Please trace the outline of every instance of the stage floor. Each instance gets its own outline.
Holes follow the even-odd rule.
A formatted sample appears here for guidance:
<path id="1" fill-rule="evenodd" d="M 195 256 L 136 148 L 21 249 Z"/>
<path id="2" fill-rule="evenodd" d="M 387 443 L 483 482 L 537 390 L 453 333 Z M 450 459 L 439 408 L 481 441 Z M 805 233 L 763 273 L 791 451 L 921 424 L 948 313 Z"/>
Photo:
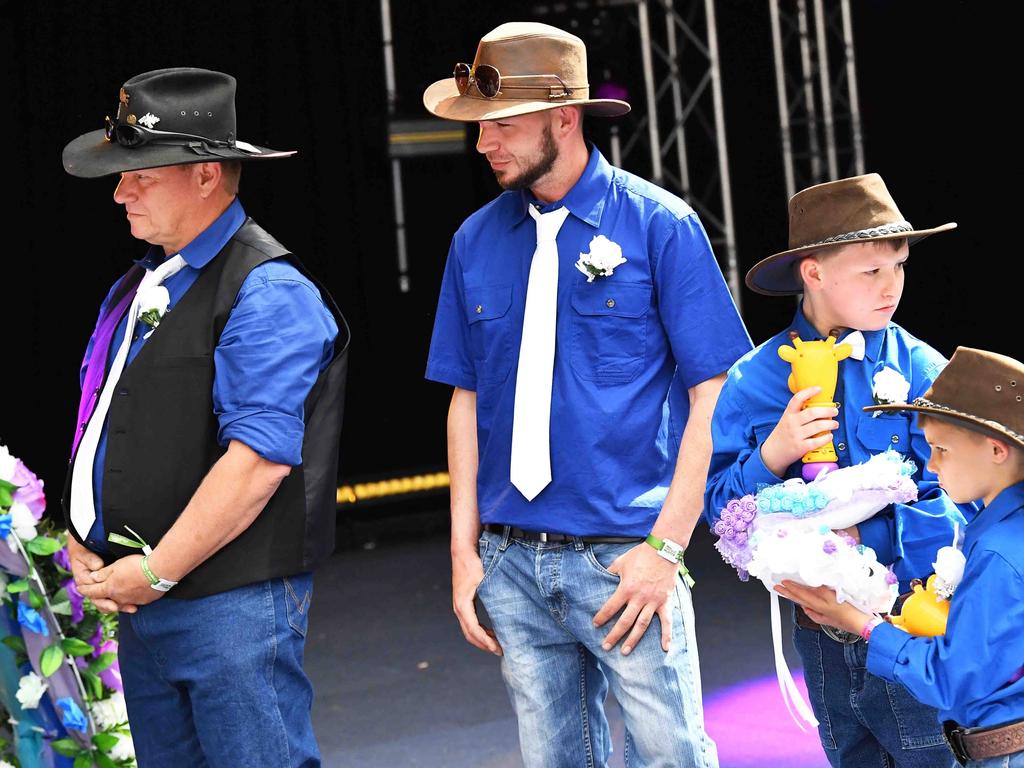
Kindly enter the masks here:
<path id="1" fill-rule="evenodd" d="M 500 675 L 499 660 L 465 643 L 451 609 L 447 536 L 431 535 L 419 540 L 339 552 L 317 575 L 307 644 L 306 667 L 315 687 L 314 724 L 327 768 L 513 768 L 521 765 L 515 719 Z M 778 691 L 771 649 L 768 594 L 758 582 L 742 584 L 712 548 L 710 535 L 700 526 L 686 560 L 697 582 L 694 594 L 707 726 L 719 749 L 722 768 L 828 768 L 815 732 L 803 733 L 790 718 Z M 613 701 L 608 706 L 616 751 L 609 766 L 622 766 L 622 720 Z M 786 650 L 795 678 L 803 682 L 786 629 Z"/>

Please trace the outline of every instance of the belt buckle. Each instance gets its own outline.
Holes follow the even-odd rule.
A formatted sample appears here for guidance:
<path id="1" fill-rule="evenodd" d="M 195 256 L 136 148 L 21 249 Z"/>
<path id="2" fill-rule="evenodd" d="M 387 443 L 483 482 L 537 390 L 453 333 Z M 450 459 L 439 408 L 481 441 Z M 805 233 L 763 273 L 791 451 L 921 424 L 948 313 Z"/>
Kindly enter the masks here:
<path id="1" fill-rule="evenodd" d="M 949 747 L 957 761 L 961 765 L 966 766 L 971 758 L 963 741 L 964 729 L 960 728 L 954 721 L 945 721 L 943 724 L 943 733 Z"/>
<path id="2" fill-rule="evenodd" d="M 547 543 L 548 541 L 548 533 L 546 532 L 539 532 L 538 534 L 538 538 L 541 543 Z"/>
<path id="3" fill-rule="evenodd" d="M 844 644 L 852 644 L 861 639 L 861 635 L 850 632 L 832 626 L 821 624 L 821 630 L 829 637 L 835 641 Z"/>

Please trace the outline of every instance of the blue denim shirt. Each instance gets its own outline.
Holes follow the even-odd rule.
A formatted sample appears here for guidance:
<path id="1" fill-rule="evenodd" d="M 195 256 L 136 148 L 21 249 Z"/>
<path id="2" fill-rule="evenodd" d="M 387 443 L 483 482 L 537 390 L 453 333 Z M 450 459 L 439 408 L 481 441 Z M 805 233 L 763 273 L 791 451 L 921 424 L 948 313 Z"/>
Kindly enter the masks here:
<path id="1" fill-rule="evenodd" d="M 658 514 L 673 473 L 687 402 L 684 390 L 723 372 L 751 346 L 698 217 L 683 201 L 637 177 L 612 167 L 594 148 L 582 176 L 563 199 L 544 208 L 552 210 L 564 205 L 570 212 L 557 237 L 559 262 L 555 353 L 550 427 L 552 483 L 529 503 L 509 481 L 514 395 L 529 270 L 536 243 L 536 226 L 526 207 L 533 201 L 525 191 L 507 191 L 468 218 L 454 236 L 444 273 L 425 377 L 477 393 L 478 505 L 481 521 L 577 535 L 646 536 Z M 574 265 L 599 234 L 620 245 L 625 260 L 611 275 L 589 281 Z M 682 392 L 671 414 L 666 401 L 670 386 Z"/>
<path id="2" fill-rule="evenodd" d="M 315 286 L 292 265 L 282 260 L 273 260 L 252 271 L 244 281 L 214 353 L 215 369 L 213 399 L 219 424 L 218 441 L 224 447 L 232 440 L 240 440 L 268 461 L 295 466 L 301 463 L 305 400 L 318 375 L 333 358 L 333 344 L 338 331 L 334 318 L 324 305 Z M 247 219 L 238 198 L 205 230 L 179 252 L 188 265 L 164 282 L 170 298 L 169 312 Z M 107 434 L 105 423 L 97 448 L 93 471 L 96 518 L 87 540 L 91 549 L 106 549 L 102 510 L 102 486 Z M 130 365 L 143 346 L 150 327 L 138 321 L 125 365 Z M 153 245 L 139 263 L 151 271 L 166 259 L 163 249 Z M 109 368 L 125 335 L 127 314 L 114 332 L 107 364 Z M 94 339 L 90 339 L 84 360 L 88 362 Z M 114 287 L 99 310 L 102 317 Z"/>
<path id="3" fill-rule="evenodd" d="M 958 508 L 938 485 L 936 475 L 925 468 L 931 451 L 911 413 L 873 414 L 863 412 L 861 407 L 873 404 L 873 376 L 885 366 L 901 374 L 910 384 L 909 400 L 924 394 L 947 361 L 939 353 L 892 322 L 885 329 L 865 333 L 865 359 L 841 361 L 835 400 L 840 403 L 839 428 L 832 433 L 840 467 L 859 463 L 891 447 L 916 462 L 919 494 L 915 504 L 894 504 L 858 526 L 862 543 L 874 549 L 880 562 L 892 565 L 904 591 L 912 578 L 926 578 L 939 548 L 953 543 L 955 525 L 965 526 L 964 512 L 973 514 L 973 506 Z M 756 348 L 732 366 L 717 403 L 712 423 L 713 451 L 706 490 L 704 516 L 712 526 L 728 500 L 756 492 L 760 487 L 800 476 L 801 462 L 797 460 L 783 478 L 776 477 L 763 463 L 759 449 L 774 428 L 792 396 L 787 383 L 792 367 L 777 355 L 779 346 L 790 345 L 789 330 L 796 330 L 803 340 L 821 338 L 799 307 L 791 326 Z"/>
<path id="4" fill-rule="evenodd" d="M 1024 482 L 1003 490 L 967 527 L 963 548 L 966 559 L 964 576 L 952 598 L 945 636 L 930 638 L 913 637 L 891 625 L 881 624 L 873 630 L 868 646 L 867 665 L 869 672 L 906 686 L 917 699 L 939 709 L 939 721 L 953 720 L 965 727 L 993 726 L 1024 719 L 1024 677 L 1016 679 L 1024 662 Z"/>

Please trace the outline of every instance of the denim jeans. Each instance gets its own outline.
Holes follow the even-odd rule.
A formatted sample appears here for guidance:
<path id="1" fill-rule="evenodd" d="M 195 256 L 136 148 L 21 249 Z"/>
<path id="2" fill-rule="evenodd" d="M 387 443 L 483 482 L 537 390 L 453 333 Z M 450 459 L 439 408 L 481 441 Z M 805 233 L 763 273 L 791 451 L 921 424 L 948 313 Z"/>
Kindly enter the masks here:
<path id="1" fill-rule="evenodd" d="M 966 768 L 1024 768 L 1024 752 L 1016 752 L 1014 754 L 969 762 Z"/>
<path id="2" fill-rule="evenodd" d="M 140 608 L 136 614 L 120 614 L 119 659 L 133 739 L 140 768 L 287 768 L 320 766 L 320 758 L 311 723 L 312 687 L 301 666 L 312 590 L 312 574 L 259 582 L 207 597 L 189 600 L 167 596 Z"/>
<path id="3" fill-rule="evenodd" d="M 626 732 L 624 757 L 627 768 L 718 768 L 717 749 L 704 730 L 699 670 L 689 589 L 680 579 L 672 603 L 672 644 L 668 654 L 661 649 L 660 624 L 656 619 L 629 655 L 621 655 L 621 644 L 606 652 L 600 646 L 615 620 L 598 629 L 592 625 L 593 616 L 616 589 L 620 578 L 606 570 L 607 566 L 637 543 L 588 545 L 580 542 L 557 544 L 518 540 L 485 531 L 480 541 L 480 552 L 485 571 L 478 593 L 503 649 L 502 672 L 518 719 L 521 750 L 526 768 L 604 768 L 611 752 L 610 732 L 603 705 L 609 688 L 622 707 Z"/>
<path id="4" fill-rule="evenodd" d="M 901 685 L 868 673 L 866 669 L 867 644 L 862 641 L 846 644 L 835 641 L 822 632 L 797 626 L 794 630 L 794 643 L 803 663 L 805 679 L 812 708 L 819 723 L 819 737 L 832 768 L 948 768 L 958 765 L 945 741 L 936 710 L 919 702 Z"/>

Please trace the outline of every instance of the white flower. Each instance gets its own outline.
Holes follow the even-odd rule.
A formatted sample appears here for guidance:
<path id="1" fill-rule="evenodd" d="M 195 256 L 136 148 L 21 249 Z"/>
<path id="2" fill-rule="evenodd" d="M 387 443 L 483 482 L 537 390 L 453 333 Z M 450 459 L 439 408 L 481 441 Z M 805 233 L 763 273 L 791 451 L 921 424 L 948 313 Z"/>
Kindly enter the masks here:
<path id="1" fill-rule="evenodd" d="M 115 761 L 119 761 L 136 757 L 132 738 L 129 734 L 121 733 L 117 733 L 118 741 L 109 752 L 109 756 Z"/>
<path id="2" fill-rule="evenodd" d="M 907 401 L 910 389 L 910 383 L 897 371 L 886 366 L 877 372 L 873 378 L 873 396 L 877 404 L 903 403 Z"/>
<path id="3" fill-rule="evenodd" d="M 48 687 L 48 685 L 43 678 L 32 671 L 20 678 L 18 689 L 16 693 L 16 697 L 23 709 L 33 709 L 38 707 L 41 698 Z"/>
<path id="4" fill-rule="evenodd" d="M 951 546 L 946 546 L 939 549 L 933 567 L 935 575 L 935 592 L 942 597 L 949 599 L 958 586 L 963 577 L 966 561 L 965 557 L 961 551 Z"/>
<path id="5" fill-rule="evenodd" d="M 91 712 L 98 728 L 102 730 L 118 725 L 127 721 L 128 717 L 125 701 L 123 693 L 114 692 L 109 698 L 90 703 Z"/>
<path id="6" fill-rule="evenodd" d="M 8 449 L 5 445 L 0 444 L 0 480 L 11 482 L 14 475 L 16 468 L 17 459 L 11 455 Z"/>
<path id="7" fill-rule="evenodd" d="M 145 334 L 145 338 L 149 337 L 154 329 L 159 325 L 168 308 L 170 299 L 168 291 L 163 285 L 153 285 L 139 293 L 139 320 L 150 326 L 151 330 Z"/>
<path id="8" fill-rule="evenodd" d="M 11 528 L 23 542 L 27 542 L 37 537 L 38 534 L 35 525 L 37 521 L 29 508 L 25 505 L 19 502 L 14 502 L 9 510 L 11 517 Z"/>
<path id="9" fill-rule="evenodd" d="M 0 760 L 0 768 L 16 768 L 12 764 L 7 762 L 8 761 Z"/>
<path id="10" fill-rule="evenodd" d="M 587 281 L 592 282 L 597 277 L 607 277 L 612 275 L 616 267 L 626 262 L 626 259 L 622 257 L 622 249 L 618 244 L 602 235 L 598 235 L 591 240 L 589 253 L 580 253 L 579 258 L 575 265 L 580 272 L 587 276 Z"/>

